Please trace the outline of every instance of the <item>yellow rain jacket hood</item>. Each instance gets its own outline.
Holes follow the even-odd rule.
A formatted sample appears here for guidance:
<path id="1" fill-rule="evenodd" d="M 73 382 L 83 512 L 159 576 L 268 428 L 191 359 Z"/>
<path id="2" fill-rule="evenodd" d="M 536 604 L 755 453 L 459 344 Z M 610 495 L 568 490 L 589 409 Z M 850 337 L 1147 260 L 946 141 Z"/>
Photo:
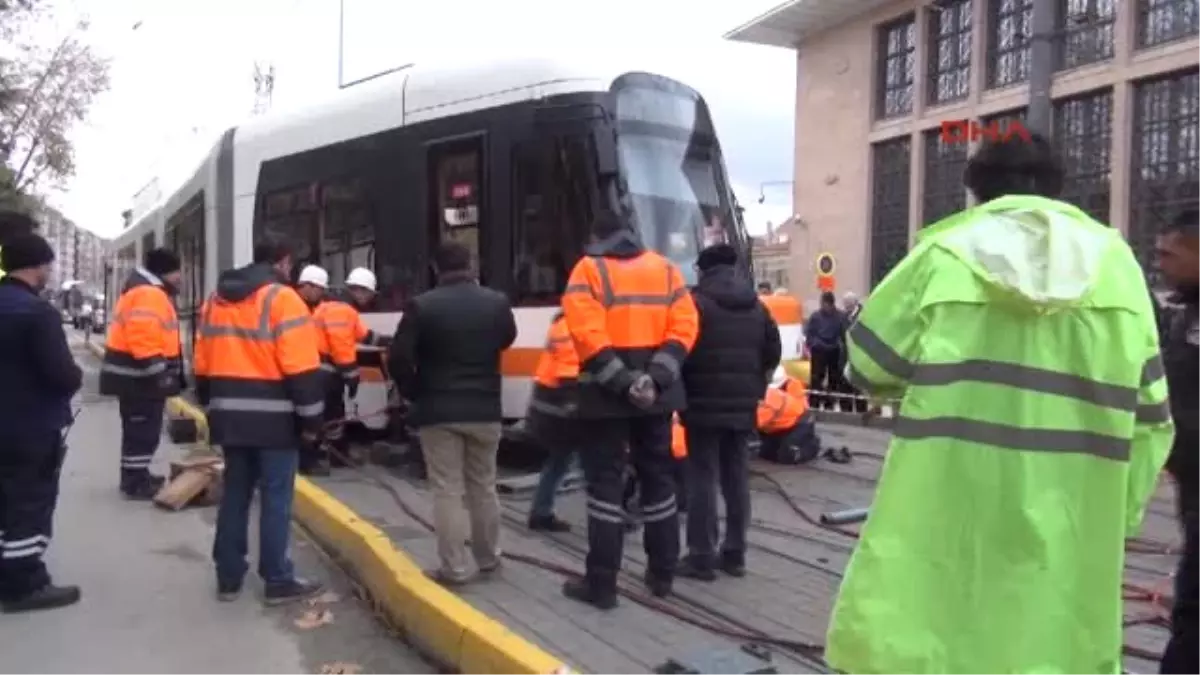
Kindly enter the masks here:
<path id="1" fill-rule="evenodd" d="M 1067 203 L 1033 196 L 1009 196 L 960 212 L 924 230 L 910 254 L 873 290 L 849 336 L 849 375 L 853 383 L 873 394 L 900 398 L 895 431 L 868 520 L 841 587 L 829 629 L 826 659 L 839 671 L 857 673 L 1119 673 L 1121 668 L 1123 541 L 1136 533 L 1173 437 L 1153 312 L 1142 272 L 1121 235 Z"/>

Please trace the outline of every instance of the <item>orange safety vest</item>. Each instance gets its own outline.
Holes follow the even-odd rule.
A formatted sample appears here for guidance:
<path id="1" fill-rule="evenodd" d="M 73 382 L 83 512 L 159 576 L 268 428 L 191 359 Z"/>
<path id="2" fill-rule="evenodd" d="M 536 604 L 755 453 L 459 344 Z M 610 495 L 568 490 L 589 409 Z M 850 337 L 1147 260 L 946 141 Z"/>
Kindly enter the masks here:
<path id="1" fill-rule="evenodd" d="M 686 436 L 686 431 L 677 414 L 673 416 L 672 425 L 672 436 L 671 443 L 672 457 L 678 460 L 684 459 L 688 456 L 688 452 Z"/>
<path id="2" fill-rule="evenodd" d="M 308 309 L 294 289 L 275 281 L 273 272 L 258 264 L 235 271 L 251 282 L 263 282 L 243 300 L 231 301 L 213 293 L 203 306 L 195 351 L 195 370 L 201 403 L 207 407 L 211 440 L 216 445 L 261 448 L 289 448 L 298 446 L 297 419 L 305 429 L 314 432 L 320 430 L 326 379 L 320 368 L 317 331 Z"/>
<path id="3" fill-rule="evenodd" d="M 346 384 L 357 383 L 360 377 L 358 366 L 357 345 L 361 343 L 374 343 L 374 335 L 365 325 L 358 310 L 349 303 L 339 300 L 326 300 L 317 305 L 312 315 L 317 329 L 318 349 L 321 361 L 321 369 L 331 374 L 340 373 Z"/>
<path id="4" fill-rule="evenodd" d="M 765 396 L 758 405 L 756 419 L 758 432 L 766 434 L 775 434 L 784 432 L 793 428 L 807 410 L 807 402 L 805 397 L 794 395 L 780 388 L 770 387 L 766 390 Z"/>
<path id="5" fill-rule="evenodd" d="M 530 406 L 533 411 L 557 417 L 568 417 L 574 413 L 576 405 L 575 397 L 580 368 L 579 360 L 564 317 L 561 311 L 554 316 L 550 325 L 544 350 L 539 358 L 534 377 L 534 389 L 530 401 Z"/>
<path id="6" fill-rule="evenodd" d="M 789 376 L 785 378 L 785 381 L 781 384 L 779 388 L 793 396 L 802 398 L 807 402 L 807 387 L 801 380 Z"/>
<path id="7" fill-rule="evenodd" d="M 681 272 L 672 262 L 656 252 L 644 251 L 631 258 L 586 256 L 574 266 L 562 299 L 562 308 L 582 365 L 581 376 L 580 415 L 587 418 L 620 417 L 645 413 L 626 400 L 625 395 L 636 371 L 650 373 L 660 388 L 659 400 L 652 412 L 664 412 L 683 405 L 683 390 L 679 375 L 683 362 L 697 339 L 699 330 L 698 314 Z"/>
<path id="8" fill-rule="evenodd" d="M 182 368 L 178 317 L 172 300 L 157 277 L 140 268 L 131 274 L 116 305 L 107 334 L 105 352 L 100 372 L 100 390 L 103 395 L 165 398 L 180 393 Z"/>

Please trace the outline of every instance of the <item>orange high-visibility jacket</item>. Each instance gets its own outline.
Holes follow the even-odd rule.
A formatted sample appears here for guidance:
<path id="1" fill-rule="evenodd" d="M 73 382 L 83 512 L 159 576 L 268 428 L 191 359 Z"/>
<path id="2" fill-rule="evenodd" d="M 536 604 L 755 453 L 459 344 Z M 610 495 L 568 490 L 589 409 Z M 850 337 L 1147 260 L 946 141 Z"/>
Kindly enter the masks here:
<path id="1" fill-rule="evenodd" d="M 562 311 L 554 316 L 549 328 L 545 348 L 539 359 L 534 377 L 534 388 L 530 401 L 530 411 L 562 418 L 568 417 L 574 414 L 576 407 L 577 384 L 580 371 L 579 360 Z"/>
<path id="2" fill-rule="evenodd" d="M 671 447 L 673 459 L 685 459 L 688 455 L 686 431 L 677 414 L 673 416 L 672 425 L 672 434 Z"/>
<path id="3" fill-rule="evenodd" d="M 159 278 L 139 267 L 128 278 L 111 317 L 100 375 L 100 392 L 105 395 L 165 398 L 180 393 L 182 368 L 178 317 L 172 300 Z"/>
<path id="4" fill-rule="evenodd" d="M 318 349 L 320 354 L 322 370 L 332 374 L 340 374 L 346 385 L 357 384 L 360 376 L 357 355 L 357 344 L 377 345 L 380 341 L 375 333 L 366 327 L 358 310 L 350 303 L 340 300 L 326 300 L 317 305 L 312 314 L 318 332 Z"/>
<path id="5" fill-rule="evenodd" d="M 788 431 L 794 427 L 807 410 L 807 401 L 805 396 L 791 393 L 780 388 L 768 387 L 764 396 L 757 409 L 757 428 L 760 433 L 767 434 L 776 434 Z"/>
<path id="6" fill-rule="evenodd" d="M 195 354 L 197 390 L 201 403 L 207 407 L 211 440 L 216 445 L 261 448 L 297 448 L 300 428 L 315 433 L 320 431 L 326 378 L 320 369 L 317 330 L 306 305 L 296 291 L 279 282 L 272 269 L 264 264 L 224 272 L 216 292 L 207 300 L 201 312 Z"/>
<path id="7" fill-rule="evenodd" d="M 685 398 L 680 373 L 682 364 L 698 337 L 699 325 L 697 311 L 680 271 L 673 263 L 658 253 L 642 250 L 632 255 L 589 255 L 582 258 L 573 269 L 562 299 L 562 308 L 581 363 L 579 416 L 586 418 L 620 417 L 660 413 L 684 408 Z M 639 371 L 651 375 L 660 392 L 653 409 L 643 411 L 627 400 L 627 392 Z"/>

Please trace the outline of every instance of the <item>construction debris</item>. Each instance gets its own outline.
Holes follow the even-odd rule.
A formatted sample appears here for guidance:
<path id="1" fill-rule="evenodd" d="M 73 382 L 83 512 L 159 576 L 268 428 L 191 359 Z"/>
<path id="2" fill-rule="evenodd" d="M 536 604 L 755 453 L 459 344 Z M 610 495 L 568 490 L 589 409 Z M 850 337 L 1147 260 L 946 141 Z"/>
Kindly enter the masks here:
<path id="1" fill-rule="evenodd" d="M 305 611 L 301 616 L 294 620 L 294 624 L 298 629 L 305 630 L 311 630 L 333 622 L 333 615 L 331 611 L 327 609 L 311 609 Z"/>
<path id="2" fill-rule="evenodd" d="M 169 479 L 154 497 L 154 503 L 161 508 L 174 511 L 191 506 L 209 506 L 217 504 L 220 499 L 224 464 L 222 456 L 210 454 L 194 455 L 176 462 L 172 462 Z"/>
<path id="3" fill-rule="evenodd" d="M 362 666 L 356 663 L 339 661 L 322 665 L 321 671 L 322 675 L 356 675 L 362 672 Z"/>

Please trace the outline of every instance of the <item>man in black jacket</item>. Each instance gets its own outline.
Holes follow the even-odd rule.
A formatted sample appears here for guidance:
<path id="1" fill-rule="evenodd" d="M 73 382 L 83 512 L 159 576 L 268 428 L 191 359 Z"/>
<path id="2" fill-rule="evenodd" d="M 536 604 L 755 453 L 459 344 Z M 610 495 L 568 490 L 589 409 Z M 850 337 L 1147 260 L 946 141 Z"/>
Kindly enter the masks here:
<path id="1" fill-rule="evenodd" d="M 38 295 L 49 279 L 54 253 L 48 243 L 34 233 L 9 236 L 0 252 L 0 264 L 7 274 L 0 281 L 0 402 L 0 609 L 7 613 L 61 607 L 73 604 L 81 598 L 78 586 L 54 586 L 42 558 L 49 544 L 65 447 L 63 431 L 71 422 L 70 399 L 81 386 L 82 374 L 71 355 L 58 311 Z"/>
<path id="2" fill-rule="evenodd" d="M 809 351 L 811 368 L 809 387 L 809 403 L 814 410 L 826 406 L 835 408 L 835 399 L 820 392 L 838 393 L 844 389 L 841 369 L 843 364 L 845 337 L 848 326 L 845 315 L 838 309 L 833 292 L 823 292 L 820 299 L 820 308 L 811 314 L 804 326 L 805 341 Z"/>
<path id="3" fill-rule="evenodd" d="M 1184 534 L 1184 551 L 1175 580 L 1175 602 L 1172 613 L 1172 636 L 1165 650 L 1160 668 L 1161 673 L 1200 673 L 1200 569 L 1198 565 L 1198 477 L 1200 466 L 1198 459 L 1200 399 L 1197 382 L 1197 372 L 1200 367 L 1200 326 L 1198 322 L 1200 299 L 1200 246 L 1198 242 L 1199 216 L 1195 208 L 1186 210 L 1157 240 L 1158 265 L 1166 278 L 1176 290 L 1175 298 L 1183 307 L 1167 319 L 1162 349 L 1172 414 L 1175 425 L 1175 439 L 1167 464 L 1176 484 L 1179 513 Z"/>
<path id="4" fill-rule="evenodd" d="M 720 567 L 733 576 L 745 575 L 746 532 L 750 519 L 750 499 L 748 485 L 748 440 L 755 430 L 757 406 L 781 357 L 781 344 L 778 327 L 758 297 L 749 279 L 738 268 L 737 250 L 726 244 L 717 244 L 702 251 L 696 263 L 701 276 L 692 293 L 700 318 L 699 337 L 682 370 L 689 406 L 681 414 L 688 440 L 687 480 L 688 504 L 687 535 L 688 553 L 677 572 L 681 575 L 708 581 L 714 580 L 717 561 L 716 484 L 719 477 L 726 513 L 725 537 L 720 549 Z"/>
<path id="5" fill-rule="evenodd" d="M 439 285 L 411 300 L 405 307 L 389 352 L 389 368 L 402 396 L 411 402 L 410 423 L 417 428 L 429 478 L 434 494 L 434 519 L 441 567 L 432 574 L 438 580 L 453 585 L 470 579 L 464 542 L 469 537 L 462 508 L 464 492 L 468 506 L 472 551 L 480 573 L 494 571 L 500 564 L 498 541 L 501 517 L 495 487 L 497 453 L 502 420 L 500 356 L 515 341 L 517 325 L 507 296 L 479 285 L 471 271 L 471 253 L 459 243 L 443 243 L 436 252 L 434 261 Z"/>

